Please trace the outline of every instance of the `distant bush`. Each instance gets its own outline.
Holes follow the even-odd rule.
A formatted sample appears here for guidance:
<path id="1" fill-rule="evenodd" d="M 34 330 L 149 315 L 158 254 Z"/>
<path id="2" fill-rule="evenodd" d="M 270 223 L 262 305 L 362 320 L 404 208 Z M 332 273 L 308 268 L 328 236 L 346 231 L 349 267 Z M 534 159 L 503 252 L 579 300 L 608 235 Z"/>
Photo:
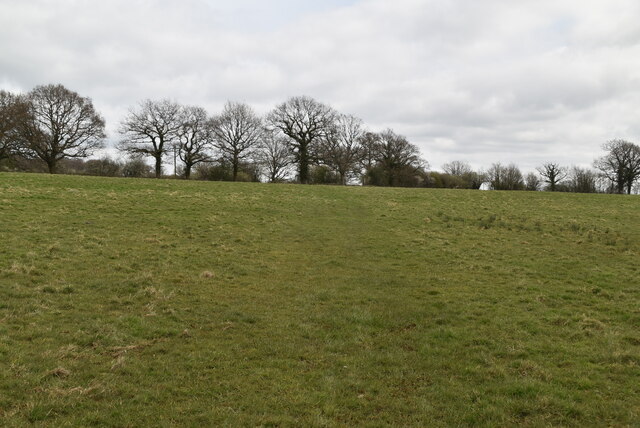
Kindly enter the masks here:
<path id="1" fill-rule="evenodd" d="M 83 159 L 71 158 L 66 158 L 57 162 L 56 170 L 58 173 L 76 175 L 84 174 L 85 170 L 85 163 Z"/>
<path id="2" fill-rule="evenodd" d="M 105 176 L 114 177 L 122 175 L 122 165 L 117 161 L 107 157 L 99 159 L 94 159 L 86 161 L 84 165 L 84 173 L 88 175 L 97 176 Z"/>
<path id="3" fill-rule="evenodd" d="M 320 166 L 312 166 L 310 173 L 310 184 L 340 184 L 340 178 L 338 174 L 333 171 L 327 166 L 322 165 Z"/>
<path id="4" fill-rule="evenodd" d="M 199 163 L 195 168 L 195 178 L 200 180 L 215 181 L 233 181 L 233 170 L 231 164 L 221 161 L 216 162 Z M 240 182 L 256 182 L 260 181 L 260 172 L 255 164 L 247 163 L 240 164 L 240 168 L 236 180 Z"/>
<path id="5" fill-rule="evenodd" d="M 15 158 L 8 158 L 8 159 L 4 159 L 0 160 L 0 172 L 13 171 L 17 170 Z"/>
<path id="6" fill-rule="evenodd" d="M 209 163 L 201 163 L 195 167 L 195 178 L 200 180 L 215 181 L 232 181 L 232 173 L 231 169 L 219 164 Z"/>
<path id="7" fill-rule="evenodd" d="M 42 161 L 30 158 L 19 156 L 17 156 L 12 159 L 8 160 L 8 164 L 13 171 L 34 172 L 38 173 L 42 173 L 47 172 L 47 166 Z"/>
<path id="8" fill-rule="evenodd" d="M 152 170 L 151 166 L 146 163 L 143 159 L 139 158 L 131 158 L 122 165 L 122 176 L 132 178 L 148 177 L 152 175 Z"/>
<path id="9" fill-rule="evenodd" d="M 366 181 L 367 185 L 378 186 L 405 187 L 426 187 L 430 180 L 429 175 L 422 168 L 409 165 L 398 167 L 392 170 L 386 169 L 382 166 L 376 165 L 366 171 Z"/>
<path id="10" fill-rule="evenodd" d="M 453 189 L 458 188 L 468 188 L 468 184 L 463 178 L 459 176 L 446 173 L 434 172 L 430 172 L 428 175 L 429 179 L 427 187 L 440 188 L 449 188 Z"/>
<path id="11" fill-rule="evenodd" d="M 237 176 L 235 181 L 240 182 L 251 182 L 260 181 L 255 179 L 254 178 L 251 173 L 249 173 L 245 171 L 240 170 L 239 172 L 238 170 Z"/>

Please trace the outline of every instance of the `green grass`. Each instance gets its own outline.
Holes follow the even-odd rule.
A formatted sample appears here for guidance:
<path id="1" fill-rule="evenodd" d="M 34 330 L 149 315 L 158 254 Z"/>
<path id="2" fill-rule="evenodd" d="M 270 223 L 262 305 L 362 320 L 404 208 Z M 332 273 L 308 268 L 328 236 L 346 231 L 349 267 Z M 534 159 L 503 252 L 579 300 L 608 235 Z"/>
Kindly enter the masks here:
<path id="1" fill-rule="evenodd" d="M 514 426 L 640 426 L 640 198 L 631 196 L 337 187 L 138 180 L 0 173 L 0 425 L 99 426 Z"/>

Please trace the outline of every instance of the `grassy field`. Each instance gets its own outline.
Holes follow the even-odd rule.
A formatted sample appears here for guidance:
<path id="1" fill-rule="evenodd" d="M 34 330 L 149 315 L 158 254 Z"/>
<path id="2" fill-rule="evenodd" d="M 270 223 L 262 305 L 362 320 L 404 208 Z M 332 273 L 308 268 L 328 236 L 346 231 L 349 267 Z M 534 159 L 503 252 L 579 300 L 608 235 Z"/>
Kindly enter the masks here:
<path id="1" fill-rule="evenodd" d="M 337 187 L 113 179 L 0 173 L 0 425 L 99 426 L 387 426 L 640 426 L 640 198 L 631 196 Z"/>

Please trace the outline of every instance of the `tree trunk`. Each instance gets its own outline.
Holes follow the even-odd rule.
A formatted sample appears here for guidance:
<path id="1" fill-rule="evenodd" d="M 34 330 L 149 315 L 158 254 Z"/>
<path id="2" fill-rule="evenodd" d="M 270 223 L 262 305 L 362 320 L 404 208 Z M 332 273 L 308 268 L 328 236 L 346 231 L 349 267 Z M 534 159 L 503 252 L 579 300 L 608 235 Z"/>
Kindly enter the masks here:
<path id="1" fill-rule="evenodd" d="M 192 166 L 191 164 L 186 163 L 185 166 L 185 179 L 188 180 L 190 179 L 191 170 Z"/>
<path id="2" fill-rule="evenodd" d="M 156 157 L 155 170 L 155 178 L 160 178 L 162 173 L 162 161 L 161 157 Z"/>
<path id="3" fill-rule="evenodd" d="M 299 162 L 299 179 L 301 184 L 309 184 L 309 162 L 306 143 L 304 144 L 300 144 L 299 153 L 300 157 Z"/>
<path id="4" fill-rule="evenodd" d="M 625 190 L 625 182 L 623 173 L 620 168 L 618 166 L 618 170 L 616 175 L 617 179 L 616 183 L 617 193 L 620 194 L 624 194 Z"/>
<path id="5" fill-rule="evenodd" d="M 56 174 L 57 170 L 57 163 L 55 159 L 51 159 L 46 162 L 47 164 L 48 170 L 50 174 Z"/>
<path id="6" fill-rule="evenodd" d="M 234 156 L 233 160 L 232 171 L 232 180 L 234 183 L 237 179 L 238 171 L 239 167 L 238 163 L 239 163 L 237 156 Z"/>

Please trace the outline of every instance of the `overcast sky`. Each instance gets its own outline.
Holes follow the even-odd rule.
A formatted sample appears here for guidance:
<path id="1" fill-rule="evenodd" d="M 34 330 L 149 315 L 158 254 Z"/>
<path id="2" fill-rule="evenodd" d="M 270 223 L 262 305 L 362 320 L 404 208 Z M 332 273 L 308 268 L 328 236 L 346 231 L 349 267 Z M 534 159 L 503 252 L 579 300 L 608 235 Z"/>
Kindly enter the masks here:
<path id="1" fill-rule="evenodd" d="M 449 160 L 466 160 L 478 169 L 494 162 L 514 162 L 526 171 L 546 161 L 587 166 L 601 153 L 600 145 L 613 137 L 640 142 L 640 0 L 322 0 L 101 0 L 0 0 L 0 88 L 24 92 L 39 84 L 60 83 L 92 100 L 107 122 L 110 143 L 117 141 L 117 126 L 129 107 L 146 98 L 169 98 L 181 103 L 205 106 L 211 114 L 219 112 L 226 100 L 245 101 L 263 114 L 292 95 L 309 95 L 342 111 L 361 117 L 374 132 L 389 127 L 416 143 L 434 170 Z"/>

